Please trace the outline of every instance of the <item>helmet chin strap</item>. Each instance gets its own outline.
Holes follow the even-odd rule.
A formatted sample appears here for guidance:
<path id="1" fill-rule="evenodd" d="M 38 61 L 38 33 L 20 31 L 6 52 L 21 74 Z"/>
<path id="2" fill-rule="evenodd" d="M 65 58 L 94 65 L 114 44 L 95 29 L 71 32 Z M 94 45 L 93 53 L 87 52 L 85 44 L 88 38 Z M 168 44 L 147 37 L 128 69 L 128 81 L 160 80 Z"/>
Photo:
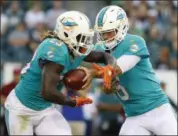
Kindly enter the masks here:
<path id="1" fill-rule="evenodd" d="M 74 50 L 72 51 L 74 52 L 72 52 L 75 58 L 76 57 L 81 56 Z"/>
<path id="2" fill-rule="evenodd" d="M 105 46 L 108 47 L 106 48 L 110 50 L 114 48 L 117 44 L 117 40 L 113 40 L 113 41 L 106 43 L 105 42 Z"/>
<path id="3" fill-rule="evenodd" d="M 80 56 L 77 52 L 73 47 L 73 45 L 69 45 L 70 55 L 71 53 L 73 57 L 76 57 Z M 72 46 L 72 47 L 71 48 L 71 46 Z"/>
<path id="4" fill-rule="evenodd" d="M 106 50 L 111 50 L 115 47 L 121 42 L 122 42 L 124 38 L 123 38 L 119 40 L 116 38 L 114 38 L 116 39 L 110 42 L 106 43 L 105 42 Z"/>
<path id="5" fill-rule="evenodd" d="M 73 52 L 74 49 L 71 48 L 70 45 L 67 45 L 68 50 L 69 52 L 69 54 L 73 60 L 75 56 L 74 54 L 74 50 Z"/>

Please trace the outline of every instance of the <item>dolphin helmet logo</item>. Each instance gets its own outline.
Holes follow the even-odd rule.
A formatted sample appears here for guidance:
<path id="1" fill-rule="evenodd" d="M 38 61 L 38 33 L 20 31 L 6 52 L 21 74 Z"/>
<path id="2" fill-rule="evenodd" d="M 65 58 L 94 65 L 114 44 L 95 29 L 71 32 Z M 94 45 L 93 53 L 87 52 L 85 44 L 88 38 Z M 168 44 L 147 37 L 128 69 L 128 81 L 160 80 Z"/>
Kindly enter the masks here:
<path id="1" fill-rule="evenodd" d="M 79 25 L 71 18 L 63 18 L 61 21 L 62 25 L 63 23 L 64 29 L 69 30 L 70 30 L 74 27 Z"/>

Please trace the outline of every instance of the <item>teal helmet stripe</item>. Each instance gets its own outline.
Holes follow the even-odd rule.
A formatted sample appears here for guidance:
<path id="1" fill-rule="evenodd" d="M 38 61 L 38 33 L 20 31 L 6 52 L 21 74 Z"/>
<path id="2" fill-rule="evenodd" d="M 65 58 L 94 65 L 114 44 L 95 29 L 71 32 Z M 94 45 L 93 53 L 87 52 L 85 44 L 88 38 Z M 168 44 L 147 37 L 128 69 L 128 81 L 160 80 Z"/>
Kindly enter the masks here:
<path id="1" fill-rule="evenodd" d="M 103 18 L 106 12 L 109 7 L 108 6 L 104 8 L 103 8 L 100 13 L 98 17 L 98 21 L 96 22 L 98 22 L 98 26 L 102 26 L 103 24 Z"/>

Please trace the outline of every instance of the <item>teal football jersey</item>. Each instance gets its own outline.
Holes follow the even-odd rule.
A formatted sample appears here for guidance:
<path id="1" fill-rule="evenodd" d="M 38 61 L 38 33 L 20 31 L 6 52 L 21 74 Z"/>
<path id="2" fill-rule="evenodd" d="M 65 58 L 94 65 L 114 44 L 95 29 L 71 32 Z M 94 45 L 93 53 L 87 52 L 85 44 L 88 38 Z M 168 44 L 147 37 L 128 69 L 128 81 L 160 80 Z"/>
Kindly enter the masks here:
<path id="1" fill-rule="evenodd" d="M 168 99 L 164 92 L 163 91 L 160 86 L 160 83 L 156 77 L 149 59 L 149 53 L 145 43 L 144 39 L 140 37 L 135 35 L 127 34 L 125 38 L 122 42 L 117 45 L 113 51 L 111 51 L 112 56 L 113 56 L 117 59 L 123 55 L 135 55 L 140 57 L 141 59 L 133 68 L 119 76 L 120 84 L 120 89 L 116 91 L 115 95 L 117 96 L 123 106 L 124 110 L 125 110 L 126 116 L 134 116 L 142 114 L 159 106 L 165 103 L 168 103 Z M 100 45 L 96 45 L 96 50 L 104 50 L 104 46 Z"/>
<path id="2" fill-rule="evenodd" d="M 21 74 L 22 72 L 21 78 L 19 83 L 16 87 L 15 89 L 16 95 L 21 102 L 26 106 L 32 109 L 37 111 L 42 110 L 50 106 L 51 106 L 52 103 L 44 100 L 41 95 L 42 83 L 42 70 L 40 66 L 40 60 L 43 61 L 51 61 L 53 62 L 64 66 L 64 69 L 61 75 L 62 75 L 69 71 L 70 70 L 75 68 L 80 65 L 81 61 L 85 58 L 83 57 L 76 57 L 73 61 L 71 58 L 66 45 L 62 42 L 56 39 L 52 38 L 48 38 L 41 43 L 34 54 L 34 55 L 30 63 L 29 63 L 23 68 Z M 56 88 L 60 91 L 62 88 L 62 83 L 60 84 Z"/>

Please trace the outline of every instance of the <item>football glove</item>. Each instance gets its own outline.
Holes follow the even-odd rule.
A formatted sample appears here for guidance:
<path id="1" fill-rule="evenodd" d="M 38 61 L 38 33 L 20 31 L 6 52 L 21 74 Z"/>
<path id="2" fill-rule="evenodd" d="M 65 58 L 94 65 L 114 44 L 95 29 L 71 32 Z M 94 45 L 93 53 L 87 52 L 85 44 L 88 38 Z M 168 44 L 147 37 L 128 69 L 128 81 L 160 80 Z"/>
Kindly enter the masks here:
<path id="1" fill-rule="evenodd" d="M 91 104 L 93 102 L 92 99 L 83 97 L 71 97 L 73 98 L 71 99 L 76 101 L 76 106 L 74 107 L 82 106 L 86 104 Z"/>
<path id="2" fill-rule="evenodd" d="M 97 70 L 97 72 L 98 76 L 99 76 L 103 77 L 104 83 L 105 88 L 110 90 L 111 88 L 111 83 L 112 79 L 116 74 L 116 70 L 110 65 L 105 66 L 101 66 L 97 64 L 94 63 L 93 66 L 93 68 Z"/>

